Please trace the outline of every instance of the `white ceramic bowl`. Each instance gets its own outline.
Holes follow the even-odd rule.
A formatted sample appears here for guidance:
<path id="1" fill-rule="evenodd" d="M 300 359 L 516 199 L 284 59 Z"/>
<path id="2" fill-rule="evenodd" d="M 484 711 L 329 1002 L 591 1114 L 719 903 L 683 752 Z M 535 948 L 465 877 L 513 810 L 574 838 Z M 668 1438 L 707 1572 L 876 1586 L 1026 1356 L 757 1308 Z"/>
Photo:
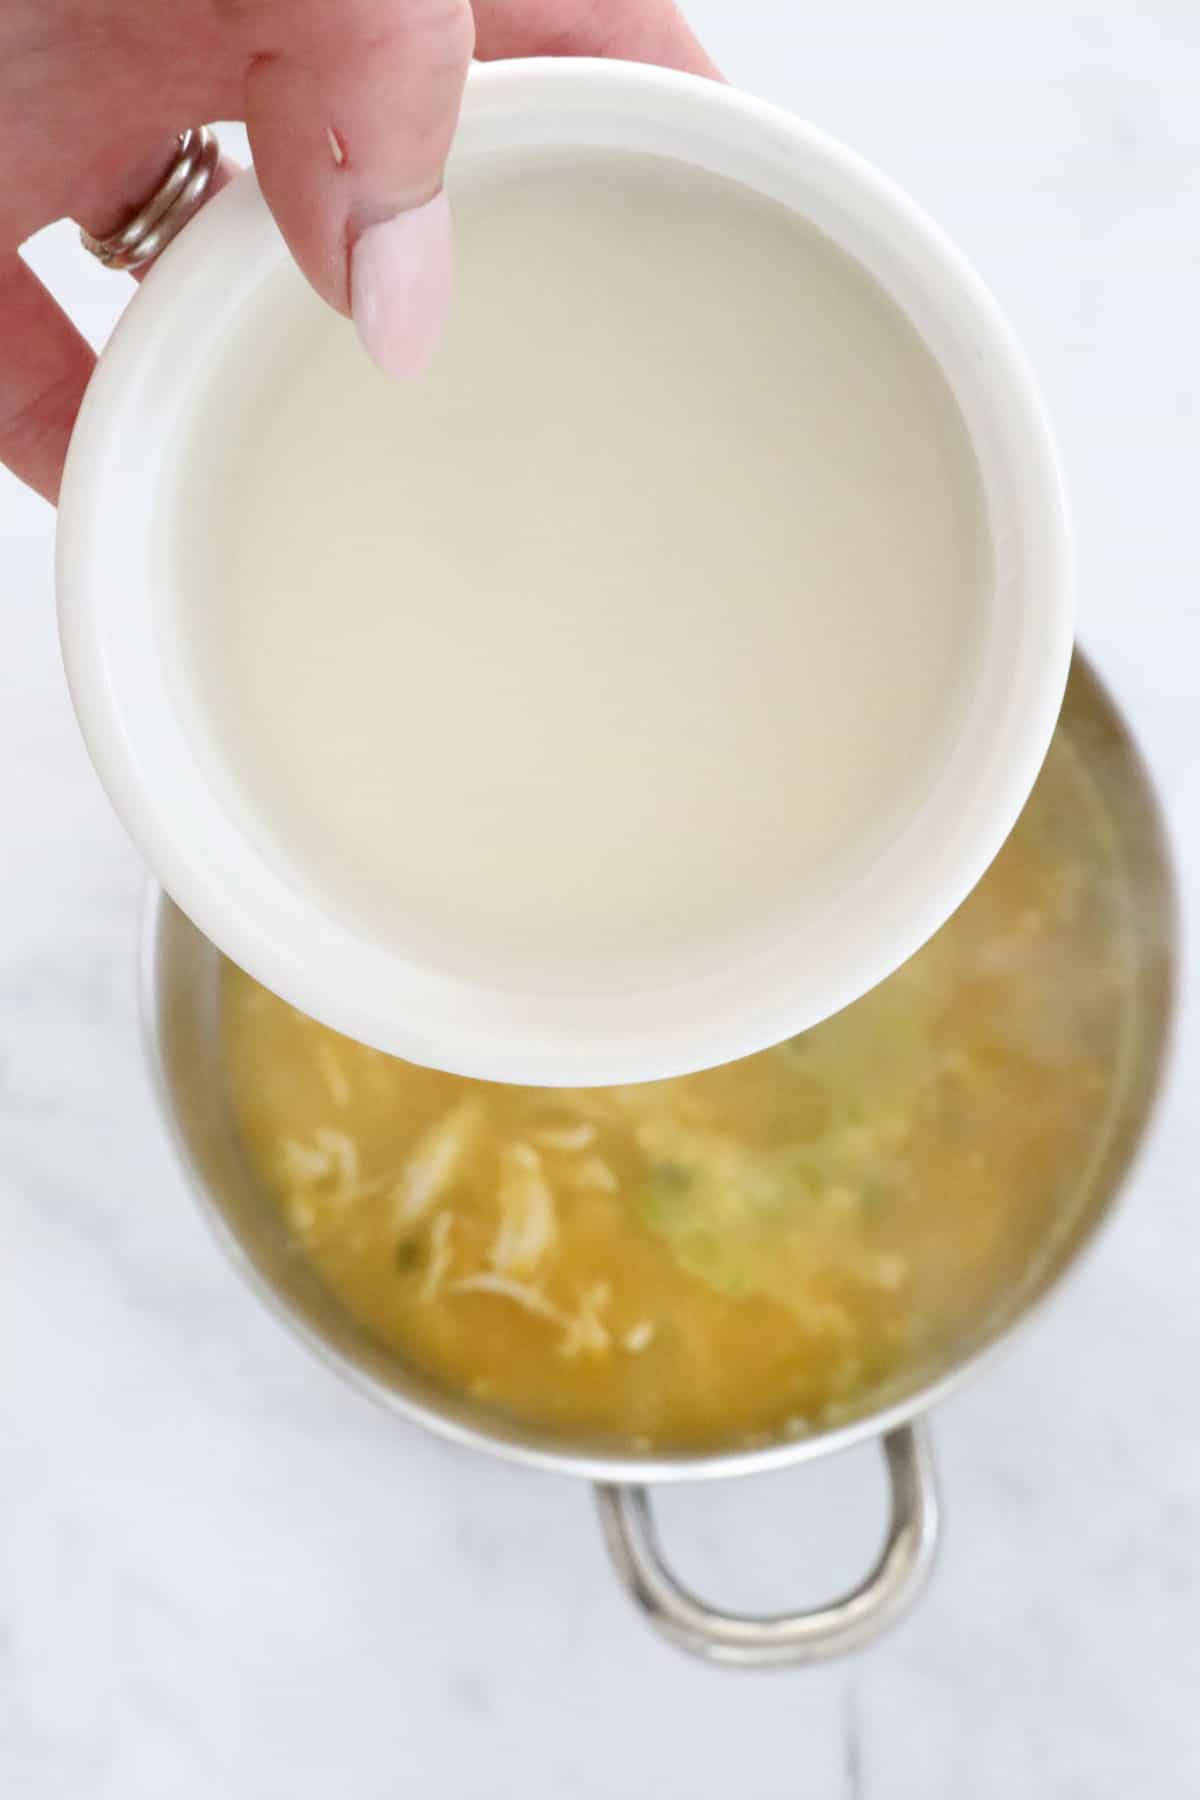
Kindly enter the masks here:
<path id="1" fill-rule="evenodd" d="M 428 967 L 329 914 L 213 778 L 180 687 L 178 610 L 170 549 L 195 522 L 183 455 L 218 357 L 233 332 L 252 328 L 266 288 L 287 266 L 286 252 L 251 177 L 218 196 L 168 250 L 126 312 L 98 366 L 72 442 L 60 507 L 58 572 L 61 634 L 71 691 L 90 752 L 112 802 L 162 885 L 218 948 L 296 1005 L 342 1032 L 412 1060 L 486 1078 L 554 1085 L 644 1080 L 720 1063 L 779 1041 L 841 1008 L 895 969 L 940 926 L 975 884 L 1015 823 L 1050 741 L 1067 677 L 1073 633 L 1071 555 L 1056 460 L 1040 402 L 1022 357 L 990 295 L 957 251 L 902 193 L 841 145 L 778 110 L 714 84 L 629 64 L 570 61 L 490 65 L 472 74 L 450 172 L 460 184 L 499 153 L 572 147 L 667 155 L 743 183 L 807 218 L 861 263 L 902 308 L 932 351 L 954 393 L 979 462 L 993 548 L 994 571 L 956 746 L 912 819 L 831 911 L 714 975 L 632 993 L 507 993 Z"/>

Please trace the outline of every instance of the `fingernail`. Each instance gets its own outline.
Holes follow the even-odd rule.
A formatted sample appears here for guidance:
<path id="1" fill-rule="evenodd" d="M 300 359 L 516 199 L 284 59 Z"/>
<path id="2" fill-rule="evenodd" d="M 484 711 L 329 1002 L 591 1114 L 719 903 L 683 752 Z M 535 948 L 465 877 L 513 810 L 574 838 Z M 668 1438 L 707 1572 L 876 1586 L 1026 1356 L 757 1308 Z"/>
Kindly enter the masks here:
<path id="1" fill-rule="evenodd" d="M 451 231 L 449 207 L 443 190 L 419 207 L 368 227 L 355 242 L 351 258 L 351 311 L 361 344 L 384 374 L 397 379 L 413 378 L 430 365 L 448 317 L 451 285 Z"/>

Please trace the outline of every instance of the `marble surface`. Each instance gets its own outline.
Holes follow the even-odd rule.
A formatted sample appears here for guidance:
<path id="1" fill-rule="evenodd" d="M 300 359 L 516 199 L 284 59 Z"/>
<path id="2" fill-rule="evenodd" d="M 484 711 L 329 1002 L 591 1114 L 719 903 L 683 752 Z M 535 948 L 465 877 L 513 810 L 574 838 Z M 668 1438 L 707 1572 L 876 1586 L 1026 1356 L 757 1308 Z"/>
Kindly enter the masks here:
<path id="1" fill-rule="evenodd" d="M 742 1785 L 759 1800 L 845 1795 L 847 1800 L 1119 1800 L 1200 1792 L 1200 1403 L 1187 1371 L 1197 1348 L 1199 993 L 1189 966 L 1173 1081 L 1117 1221 L 1071 1287 L 997 1366 L 935 1417 L 947 1515 L 947 1540 L 932 1590 L 911 1621 L 855 1661 L 795 1675 L 735 1676 L 697 1667 L 648 1636 L 609 1577 L 586 1489 L 450 1450 L 379 1415 L 311 1361 L 244 1293 L 201 1226 L 152 1114 L 135 1019 L 133 947 L 142 876 L 89 771 L 64 694 L 53 629 L 50 514 L 0 476 L 0 766 L 3 770 L 0 960 L 0 1792 L 17 1800 L 274 1800 L 612 1796 L 641 1792 L 708 1800 Z M 1176 835 L 1190 925 L 1200 924 L 1200 337 L 1194 326 L 1200 279 L 1200 13 L 1185 0 L 1009 0 L 1002 6 L 848 0 L 834 9 L 769 0 L 708 0 L 692 10 L 733 79 L 811 115 L 889 169 L 964 243 L 1010 312 L 1043 379 L 1063 447 L 1078 527 L 1083 635 L 1147 745 Z M 807 1471 L 668 1496 L 661 1513 L 680 1567 L 709 1593 L 746 1606 L 819 1599 L 863 1568 L 883 1520 L 879 1461 L 867 1450 Z M 98 339 L 110 325 L 123 284 L 86 263 L 62 227 L 36 244 L 33 258 Z"/>

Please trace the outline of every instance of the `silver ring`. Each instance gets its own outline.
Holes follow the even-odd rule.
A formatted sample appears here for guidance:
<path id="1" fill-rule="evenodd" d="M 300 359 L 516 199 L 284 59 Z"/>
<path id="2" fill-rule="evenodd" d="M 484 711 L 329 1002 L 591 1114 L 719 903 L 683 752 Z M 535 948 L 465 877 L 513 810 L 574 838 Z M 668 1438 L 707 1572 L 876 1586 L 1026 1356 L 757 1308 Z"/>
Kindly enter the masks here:
<path id="1" fill-rule="evenodd" d="M 206 126 L 179 133 L 177 153 L 164 180 L 149 199 L 115 232 L 99 240 L 83 229 L 80 234 L 83 245 L 107 267 L 130 272 L 146 265 L 170 242 L 197 211 L 209 189 L 219 161 L 220 147 L 216 137 Z"/>

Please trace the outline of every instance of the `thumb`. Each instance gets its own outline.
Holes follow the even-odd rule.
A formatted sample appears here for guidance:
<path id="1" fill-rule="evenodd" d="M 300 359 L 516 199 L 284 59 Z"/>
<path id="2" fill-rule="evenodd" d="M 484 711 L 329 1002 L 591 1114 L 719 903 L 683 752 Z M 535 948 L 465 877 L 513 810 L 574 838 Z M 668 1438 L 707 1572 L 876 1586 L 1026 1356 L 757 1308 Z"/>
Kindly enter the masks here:
<path id="1" fill-rule="evenodd" d="M 399 377 L 418 373 L 433 355 L 448 309 L 451 275 L 450 220 L 441 182 L 475 40 L 469 0 L 267 0 L 222 0 L 223 7 L 249 58 L 245 95 L 246 120 L 260 185 L 299 266 L 319 294 L 341 312 L 351 312 L 365 349 L 385 372 Z"/>

